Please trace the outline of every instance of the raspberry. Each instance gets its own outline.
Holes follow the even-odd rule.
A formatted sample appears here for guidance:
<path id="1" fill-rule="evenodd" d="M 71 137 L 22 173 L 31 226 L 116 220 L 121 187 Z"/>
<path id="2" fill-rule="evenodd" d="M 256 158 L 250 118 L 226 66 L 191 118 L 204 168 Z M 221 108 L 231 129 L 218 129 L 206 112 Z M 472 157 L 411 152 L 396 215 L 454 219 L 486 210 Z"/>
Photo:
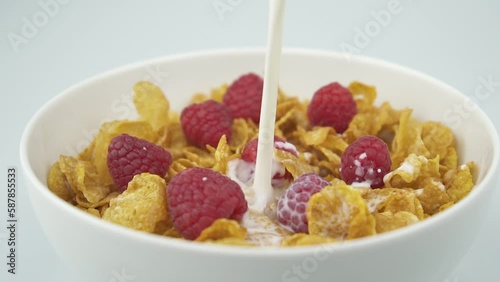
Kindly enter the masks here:
<path id="1" fill-rule="evenodd" d="M 126 190 L 128 184 L 135 175 L 146 172 L 164 177 L 165 176 L 172 161 L 171 154 L 162 147 L 156 145 L 146 140 L 125 134 L 113 137 L 108 148 L 107 163 L 108 169 L 116 187 L 121 192 Z"/>
<path id="2" fill-rule="evenodd" d="M 342 178 L 347 184 L 358 183 L 364 183 L 361 185 L 369 186 L 372 188 L 379 188 L 383 186 L 383 177 L 390 171 L 392 162 L 391 161 L 389 149 L 385 142 L 374 136 L 365 136 L 358 139 L 347 147 L 341 158 L 341 164 L 340 171 Z"/>
<path id="3" fill-rule="evenodd" d="M 242 152 L 241 157 L 244 161 L 255 164 L 256 163 L 258 143 L 258 139 L 254 139 L 247 143 Z M 287 142 L 283 139 L 274 135 L 274 147 L 277 149 L 289 152 L 294 155 L 298 157 L 299 153 L 293 144 Z M 272 179 L 292 179 L 292 175 L 285 168 L 284 173 L 276 172 Z"/>
<path id="4" fill-rule="evenodd" d="M 257 154 L 258 142 L 258 138 L 256 138 L 248 142 L 244 148 L 241 155 L 242 159 L 248 162 L 252 162 L 254 163 L 256 162 Z M 288 152 L 298 157 L 299 155 L 298 151 L 297 150 L 293 144 L 286 142 L 286 140 L 276 136 L 274 136 L 274 147 L 277 149 L 283 150 Z"/>
<path id="5" fill-rule="evenodd" d="M 229 143 L 232 133 L 232 118 L 224 105 L 212 100 L 209 100 L 199 104 L 192 104 L 184 109 L 181 114 L 181 123 L 183 131 L 188 141 L 192 144 L 199 147 L 204 148 L 207 144 L 215 148 L 223 135 L 225 135 Z"/>
<path id="6" fill-rule="evenodd" d="M 316 91 L 308 107 L 308 111 L 307 112 L 311 125 L 316 126 L 329 126 L 334 128 L 337 133 L 343 133 L 348 127 L 350 122 L 357 113 L 357 106 L 349 90 L 338 83 L 334 82 L 323 87 Z"/>
<path id="7" fill-rule="evenodd" d="M 259 123 L 263 88 L 263 79 L 254 73 L 250 73 L 240 77 L 230 85 L 225 94 L 223 99 L 223 103 L 228 109 L 231 114 L 234 118 L 249 118 L 257 124 Z"/>
<path id="8" fill-rule="evenodd" d="M 283 194 L 278 202 L 277 213 L 278 222 L 285 228 L 296 233 L 308 233 L 308 222 L 306 214 L 306 210 L 308 202 L 311 196 L 319 191 L 323 188 L 329 185 L 329 183 L 321 177 L 313 173 L 305 174 L 297 178 Z"/>
<path id="9" fill-rule="evenodd" d="M 248 207 L 243 193 L 238 184 L 229 178 L 217 172 L 204 168 L 199 168 L 195 167 L 183 171 L 172 178 L 167 188 L 168 203 L 170 213 L 174 226 L 185 238 L 193 240 L 207 227 L 211 225 L 216 219 L 225 218 L 236 220 L 241 220 Z"/>

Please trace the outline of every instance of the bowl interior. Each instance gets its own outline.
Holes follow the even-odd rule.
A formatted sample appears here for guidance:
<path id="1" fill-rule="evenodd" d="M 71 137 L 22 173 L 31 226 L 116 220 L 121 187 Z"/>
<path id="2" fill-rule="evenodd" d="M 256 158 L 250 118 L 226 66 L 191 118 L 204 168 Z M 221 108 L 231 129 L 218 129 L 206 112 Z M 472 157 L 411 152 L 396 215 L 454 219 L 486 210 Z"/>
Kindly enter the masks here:
<path id="1" fill-rule="evenodd" d="M 195 92 L 207 92 L 223 83 L 229 83 L 242 74 L 249 72 L 263 73 L 264 57 L 264 50 L 233 50 L 168 57 L 125 67 L 87 80 L 69 89 L 51 101 L 36 114 L 25 131 L 21 152 L 25 165 L 25 169 L 36 177 L 36 181 L 45 185 L 50 166 L 61 154 L 75 155 L 89 144 L 102 122 L 116 119 L 137 118 L 132 101 L 132 87 L 138 80 L 148 80 L 160 86 L 164 91 L 174 109 L 180 111 Z M 287 94 L 309 99 L 317 88 L 333 81 L 338 81 L 345 85 L 355 80 L 376 86 L 378 91 L 378 103 L 389 100 L 395 108 L 412 107 L 415 117 L 421 120 L 433 120 L 442 122 L 452 127 L 456 136 L 460 162 L 473 161 L 479 165 L 479 173 L 475 175 L 477 187 L 472 193 L 479 193 L 481 182 L 496 170 L 498 159 L 498 137 L 492 124 L 478 107 L 468 108 L 465 116 L 456 111 L 456 106 L 463 106 L 467 101 L 462 94 L 450 87 L 429 77 L 402 67 L 372 59 L 354 57 L 348 60 L 342 55 L 316 51 L 285 50 L 282 60 L 280 86 Z M 64 203 L 51 198 L 56 206 Z M 34 189 L 47 189 L 42 184 Z"/>

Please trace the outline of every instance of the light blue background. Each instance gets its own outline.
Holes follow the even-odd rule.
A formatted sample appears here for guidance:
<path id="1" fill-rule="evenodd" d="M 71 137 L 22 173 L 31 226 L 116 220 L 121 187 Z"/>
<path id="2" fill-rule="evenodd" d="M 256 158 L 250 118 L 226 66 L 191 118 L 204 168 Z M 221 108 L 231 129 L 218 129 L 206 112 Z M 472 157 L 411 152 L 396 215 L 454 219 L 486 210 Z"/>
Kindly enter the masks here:
<path id="1" fill-rule="evenodd" d="M 20 136 L 27 121 L 40 106 L 66 88 L 86 78 L 115 67 L 149 58 L 197 50 L 236 47 L 261 46 L 266 44 L 267 18 L 267 0 L 197 0 L 91 1 L 65 0 L 43 26 L 39 27 L 34 37 L 19 45 L 17 52 L 9 40 L 9 32 L 22 36 L 23 17 L 30 21 L 44 11 L 41 4 L 52 1 L 0 0 L 0 91 L 2 98 L 0 114 L 1 131 L 0 184 L 0 220 L 5 223 L 6 209 L 5 197 L 6 167 L 12 165 L 19 167 L 18 153 Z M 491 76 L 494 81 L 500 81 L 500 2 L 492 0 L 470 1 L 400 0 L 402 11 L 392 16 L 390 23 L 374 36 L 366 47 L 360 48 L 360 53 L 405 65 L 429 74 L 455 87 L 468 96 L 473 96 L 475 88 L 480 84 L 478 78 Z M 386 9 L 388 1 L 288 0 L 284 40 L 285 46 L 314 48 L 339 51 L 341 42 L 353 45 L 356 28 L 364 29 L 373 19 L 371 12 Z M 73 282 L 73 278 L 53 252 L 34 217 L 22 180 L 19 174 L 18 204 L 19 208 L 18 253 L 18 275 L 6 275 L 6 258 L 5 227 L 0 228 L 0 281 L 36 281 Z M 496 192 L 492 211 L 485 215 L 486 223 L 468 254 L 446 282 L 500 281 L 500 243 L 498 239 L 500 232 L 500 193 Z M 496 86 L 489 97 L 477 103 L 494 120 L 498 131 L 500 124 L 500 115 L 497 109 L 500 102 L 500 86 Z M 215 2 L 234 3 L 232 10 L 219 15 L 214 8 Z"/>

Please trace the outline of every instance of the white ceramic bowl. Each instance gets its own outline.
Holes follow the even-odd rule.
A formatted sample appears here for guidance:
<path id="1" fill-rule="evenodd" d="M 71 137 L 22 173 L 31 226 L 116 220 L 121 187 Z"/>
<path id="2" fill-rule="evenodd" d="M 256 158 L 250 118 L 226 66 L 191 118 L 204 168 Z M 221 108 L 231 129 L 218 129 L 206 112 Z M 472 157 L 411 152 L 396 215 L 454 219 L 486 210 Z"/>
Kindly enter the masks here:
<path id="1" fill-rule="evenodd" d="M 417 118 L 444 122 L 455 130 L 461 162 L 474 161 L 479 165 L 476 187 L 466 198 L 448 210 L 418 224 L 385 234 L 336 245 L 283 249 L 268 249 L 228 247 L 181 241 L 139 232 L 108 223 L 78 210 L 53 195 L 46 187 L 46 179 L 50 165 L 62 154 L 70 154 L 82 149 L 104 120 L 134 118 L 135 112 L 131 103 L 131 88 L 136 81 L 147 79 L 161 86 L 175 109 L 181 110 L 193 93 L 201 91 L 206 92 L 224 82 L 230 82 L 241 74 L 251 71 L 262 73 L 264 62 L 264 51 L 260 49 L 246 50 L 227 50 L 166 57 L 117 69 L 87 80 L 63 92 L 40 109 L 31 120 L 24 133 L 21 146 L 21 160 L 33 206 L 41 225 L 54 248 L 69 268 L 83 281 L 99 282 L 122 281 L 202 281 L 206 282 L 225 281 L 326 281 L 393 282 L 410 281 L 441 282 L 465 254 L 476 236 L 489 206 L 496 179 L 499 156 L 498 134 L 485 114 L 477 108 L 468 108 L 466 119 L 454 111 L 455 104 L 460 106 L 467 102 L 458 91 L 430 77 L 403 67 L 373 59 L 353 57 L 349 61 L 341 54 L 303 50 L 285 50 L 282 61 L 280 86 L 289 94 L 309 98 L 316 89 L 332 81 L 338 81 L 344 84 L 357 80 L 377 86 L 379 94 L 378 101 L 390 100 L 395 107 L 412 107 Z"/>

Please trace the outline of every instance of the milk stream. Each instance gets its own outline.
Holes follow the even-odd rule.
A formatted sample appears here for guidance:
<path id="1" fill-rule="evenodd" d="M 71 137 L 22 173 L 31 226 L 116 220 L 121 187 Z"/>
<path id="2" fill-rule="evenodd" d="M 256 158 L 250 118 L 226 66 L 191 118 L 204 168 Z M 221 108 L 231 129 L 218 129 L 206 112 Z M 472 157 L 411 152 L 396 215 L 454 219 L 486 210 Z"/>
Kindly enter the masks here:
<path id="1" fill-rule="evenodd" d="M 274 131 L 280 67 L 284 13 L 286 0 L 270 0 L 270 10 L 268 38 L 268 43 L 266 57 L 262 104 L 260 116 L 259 130 L 258 141 L 259 139 L 257 154 L 255 176 L 253 185 L 253 189 L 255 194 L 255 199 L 249 207 L 253 212 L 263 213 L 266 207 L 273 199 L 273 188 L 271 184 L 272 174 L 271 175 L 274 150 Z"/>
<path id="2" fill-rule="evenodd" d="M 229 162 L 227 176 L 238 183 L 244 194 L 249 207 L 243 218 L 241 225 L 247 228 L 248 236 L 247 240 L 256 245 L 265 246 L 279 246 L 284 236 L 290 234 L 275 222 L 269 214 L 269 205 L 274 205 L 284 189 L 273 189 L 272 182 L 273 175 L 277 173 L 284 173 L 284 167 L 274 159 L 274 132 L 276 113 L 282 41 L 282 36 L 285 0 L 270 0 L 270 11 L 267 52 L 266 57 L 263 92 L 259 128 L 257 158 L 255 164 L 246 162 L 242 160 L 234 160 Z M 294 146 L 283 142 L 282 146 Z"/>

